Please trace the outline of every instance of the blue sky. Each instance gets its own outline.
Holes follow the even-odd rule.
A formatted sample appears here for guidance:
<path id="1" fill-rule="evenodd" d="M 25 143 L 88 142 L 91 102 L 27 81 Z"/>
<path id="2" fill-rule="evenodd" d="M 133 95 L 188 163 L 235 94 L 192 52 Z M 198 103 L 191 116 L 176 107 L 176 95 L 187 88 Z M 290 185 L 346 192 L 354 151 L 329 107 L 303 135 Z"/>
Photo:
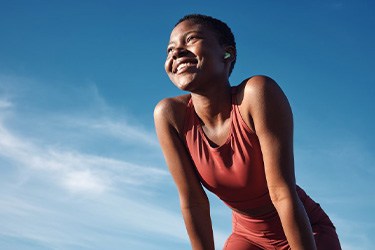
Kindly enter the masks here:
<path id="1" fill-rule="evenodd" d="M 375 118 L 374 104 L 375 90 L 374 70 L 375 66 L 375 4 L 371 1 L 191 1 L 182 3 L 167 0 L 157 4 L 153 1 L 0 1 L 0 171 L 0 249 L 190 249 L 179 209 L 177 193 L 166 166 L 155 136 L 152 113 L 155 105 L 161 98 L 182 94 L 170 82 L 163 70 L 166 46 L 172 27 L 179 18 L 188 13 L 201 13 L 214 16 L 227 22 L 235 34 L 238 48 L 238 60 L 230 80 L 234 86 L 250 75 L 262 74 L 269 75 L 279 83 L 291 101 L 295 122 L 295 152 L 297 181 L 327 212 L 335 223 L 344 249 L 354 250 L 369 249 L 374 245 L 375 218 L 374 165 L 375 137 L 373 133 Z M 230 210 L 210 194 L 216 245 L 219 250 L 231 230 Z"/>

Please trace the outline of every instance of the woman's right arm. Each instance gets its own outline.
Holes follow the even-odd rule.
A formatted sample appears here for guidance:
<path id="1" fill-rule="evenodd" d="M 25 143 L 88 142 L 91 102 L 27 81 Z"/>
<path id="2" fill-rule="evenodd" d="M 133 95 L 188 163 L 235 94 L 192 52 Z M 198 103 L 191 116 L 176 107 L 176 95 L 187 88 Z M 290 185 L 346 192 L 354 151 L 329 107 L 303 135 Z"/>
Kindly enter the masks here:
<path id="1" fill-rule="evenodd" d="M 202 249 L 207 250 L 214 249 L 214 244 L 212 227 L 210 215 L 209 201 L 204 191 L 194 170 L 194 166 L 182 141 L 179 135 L 183 124 L 178 124 L 184 121 L 184 112 L 180 112 L 186 108 L 180 101 L 173 99 L 163 99 L 156 107 L 154 112 L 155 128 L 167 165 L 177 187 L 179 195 L 181 209 L 185 224 L 192 246 L 194 250 Z"/>

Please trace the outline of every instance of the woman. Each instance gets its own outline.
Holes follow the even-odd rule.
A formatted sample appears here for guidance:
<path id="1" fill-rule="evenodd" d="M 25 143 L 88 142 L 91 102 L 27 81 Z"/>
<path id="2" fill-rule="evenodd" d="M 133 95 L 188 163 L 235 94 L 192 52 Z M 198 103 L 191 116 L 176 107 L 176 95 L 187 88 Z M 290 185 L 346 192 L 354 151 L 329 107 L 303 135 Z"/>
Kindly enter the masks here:
<path id="1" fill-rule="evenodd" d="M 236 44 L 230 28 L 224 23 L 212 17 L 201 15 L 188 15 L 181 19 L 173 29 L 168 46 L 165 69 L 170 79 L 179 89 L 190 92 L 190 94 L 162 100 L 155 108 L 155 124 L 158 137 L 168 166 L 178 189 L 182 213 L 193 249 L 214 249 L 213 231 L 210 216 L 209 201 L 203 189 L 202 184 L 226 203 L 233 211 L 233 232 L 225 244 L 224 249 L 328 249 L 333 250 L 341 248 L 334 226 L 321 208 L 296 185 L 295 180 L 293 156 L 293 128 L 292 113 L 287 99 L 277 84 L 270 78 L 263 76 L 253 76 L 234 88 L 229 84 L 229 76 L 236 60 Z"/>

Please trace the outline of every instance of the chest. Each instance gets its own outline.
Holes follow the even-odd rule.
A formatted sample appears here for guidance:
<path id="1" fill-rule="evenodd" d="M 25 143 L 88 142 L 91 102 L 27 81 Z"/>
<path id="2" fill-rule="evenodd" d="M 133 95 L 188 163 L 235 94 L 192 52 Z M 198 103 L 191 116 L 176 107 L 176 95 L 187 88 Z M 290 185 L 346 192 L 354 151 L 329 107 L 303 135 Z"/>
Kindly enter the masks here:
<path id="1" fill-rule="evenodd" d="M 212 147 L 207 139 L 199 128 L 194 128 L 188 135 L 187 142 L 190 153 L 200 179 L 204 186 L 215 193 L 220 192 L 226 192 L 230 193 L 239 191 L 243 192 L 253 190 L 265 185 L 265 180 L 263 160 L 258 140 L 255 134 L 248 133 L 244 133 L 233 128 L 229 137 L 220 147 Z"/>

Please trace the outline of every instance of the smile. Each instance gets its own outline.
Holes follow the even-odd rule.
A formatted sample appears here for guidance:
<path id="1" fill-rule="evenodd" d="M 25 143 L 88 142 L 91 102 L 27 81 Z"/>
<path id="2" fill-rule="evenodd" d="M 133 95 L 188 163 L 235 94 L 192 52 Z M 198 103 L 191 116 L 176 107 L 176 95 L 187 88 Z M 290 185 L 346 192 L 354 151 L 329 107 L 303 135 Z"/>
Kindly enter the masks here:
<path id="1" fill-rule="evenodd" d="M 194 65 L 196 64 L 189 62 L 185 63 L 182 63 L 177 66 L 176 72 L 177 74 L 183 71 L 187 68 L 192 66 L 196 66 Z"/>
<path id="2" fill-rule="evenodd" d="M 175 65 L 173 65 L 173 70 L 171 71 L 175 74 L 178 74 L 183 72 L 188 69 L 196 66 L 197 64 L 197 60 L 193 59 L 189 59 L 185 58 L 176 61 Z"/>

